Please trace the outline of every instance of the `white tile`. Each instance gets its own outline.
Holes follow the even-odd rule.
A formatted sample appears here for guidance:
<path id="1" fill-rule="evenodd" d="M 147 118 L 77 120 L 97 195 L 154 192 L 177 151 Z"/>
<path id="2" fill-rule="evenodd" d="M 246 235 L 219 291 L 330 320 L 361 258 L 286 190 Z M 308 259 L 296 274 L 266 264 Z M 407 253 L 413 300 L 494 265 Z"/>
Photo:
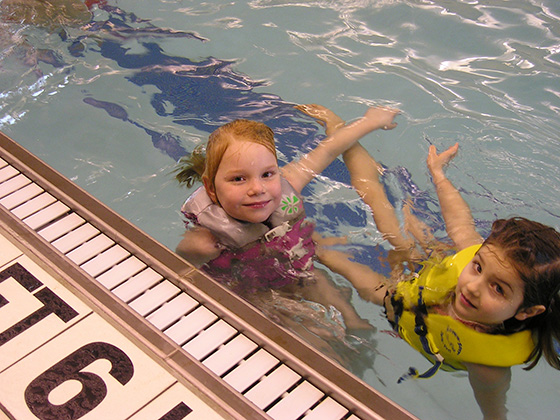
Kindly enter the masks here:
<path id="1" fill-rule="evenodd" d="M 100 233 L 93 225 L 86 223 L 71 231 L 65 235 L 59 238 L 52 242 L 52 245 L 56 248 L 61 252 L 65 254 L 69 252 L 73 249 L 83 244 Z"/>
<path id="2" fill-rule="evenodd" d="M 11 211 L 17 218 L 23 219 L 40 210 L 55 202 L 57 199 L 50 194 L 46 192 L 44 192 L 19 206 Z"/>
<path id="3" fill-rule="evenodd" d="M 216 315 L 204 306 L 200 306 L 169 328 L 165 330 L 165 334 L 177 343 L 177 344 L 182 345 L 217 319 Z"/>
<path id="4" fill-rule="evenodd" d="M 198 305 L 197 301 L 185 293 L 182 293 L 177 296 L 168 302 L 167 302 L 146 318 L 150 322 L 157 328 L 161 330 L 167 328 Z"/>
<path id="5" fill-rule="evenodd" d="M 0 234 L 0 267 L 7 263 L 24 254 L 14 245 L 6 238 Z"/>
<path id="6" fill-rule="evenodd" d="M 20 173 L 13 167 L 11 166 L 7 166 L 1 169 L 0 170 L 0 182 L 3 182 L 15 176 Z"/>
<path id="7" fill-rule="evenodd" d="M 111 268 L 115 265 L 131 255 L 130 253 L 119 245 L 115 245 L 99 254 L 80 267 L 93 277 L 97 276 L 101 273 Z"/>
<path id="8" fill-rule="evenodd" d="M 245 358 L 250 353 L 257 348 L 258 345 L 244 335 L 238 335 L 206 359 L 203 363 L 206 366 L 215 373 L 220 376 L 224 374 L 228 370 Z"/>
<path id="9" fill-rule="evenodd" d="M 0 197 L 3 197 L 13 192 L 18 190 L 31 183 L 31 180 L 25 176 L 20 174 L 13 178 L 0 184 Z"/>
<path id="10" fill-rule="evenodd" d="M 0 200 L 0 204 L 4 206 L 9 210 L 11 210 L 34 198 L 43 192 L 43 189 L 36 184 L 32 183 L 14 192 L 7 195 Z"/>
<path id="11" fill-rule="evenodd" d="M 75 249 L 66 254 L 67 257 L 77 264 L 80 265 L 92 258 L 98 254 L 104 251 L 116 243 L 110 238 L 103 234 L 101 234 L 84 243 Z"/>
<path id="12" fill-rule="evenodd" d="M 247 392 L 245 396 L 259 408 L 264 409 L 273 402 L 298 381 L 301 377 L 294 371 L 285 365 L 281 365 Z"/>
<path id="13" fill-rule="evenodd" d="M 148 267 L 125 282 L 114 289 L 112 289 L 113 294 L 126 302 L 129 302 L 160 282 L 164 278 L 151 268 Z"/>
<path id="14" fill-rule="evenodd" d="M 36 230 L 41 227 L 46 225 L 54 220 L 70 211 L 69 207 L 59 201 L 55 202 L 23 220 L 31 229 Z"/>
<path id="15" fill-rule="evenodd" d="M 35 349 L 58 334 L 67 329 L 91 312 L 90 308 L 65 288 L 57 281 L 26 256 L 23 256 L 0 268 L 0 295 L 7 302 L 0 306 L 0 371 Z"/>
<path id="16" fill-rule="evenodd" d="M 194 338 L 185 345 L 183 347 L 189 354 L 199 360 L 201 360 L 217 348 L 236 334 L 237 330 L 226 322 L 220 319 L 215 323 Z"/>
<path id="17" fill-rule="evenodd" d="M 136 299 L 129 303 L 130 307 L 138 312 L 140 315 L 145 316 L 171 299 L 181 293 L 180 289 L 169 281 L 165 280 L 153 288 L 147 291 Z"/>
<path id="18" fill-rule="evenodd" d="M 303 417 L 303 420 L 340 420 L 349 412 L 346 408 L 328 396 L 325 400 L 324 400 Z"/>
<path id="19" fill-rule="evenodd" d="M 79 418 L 83 420 L 114 419 L 124 419 L 136 412 L 176 382 L 170 374 L 98 315 L 92 314 L 41 347 L 0 374 L 0 402 L 17 420 L 37 420 L 35 412 L 42 411 L 42 418 Z M 85 379 L 89 380 L 83 387 L 75 382 Z"/>
<path id="20" fill-rule="evenodd" d="M 296 420 L 324 396 L 323 392 L 318 389 L 305 380 L 268 411 L 267 414 L 276 420 Z"/>
<path id="21" fill-rule="evenodd" d="M 84 219 L 76 213 L 71 213 L 66 216 L 46 227 L 38 231 L 39 235 L 49 242 L 51 242 L 73 230 L 83 224 L 86 223 Z"/>
<path id="22" fill-rule="evenodd" d="M 233 370 L 224 377 L 224 380 L 238 391 L 243 392 L 256 382 L 274 367 L 280 363 L 278 359 L 270 354 L 267 350 L 261 348 L 247 359 L 243 361 Z"/>
<path id="23" fill-rule="evenodd" d="M 147 267 L 145 263 L 144 263 L 135 256 L 132 256 L 121 262 L 99 276 L 95 279 L 108 289 L 112 289 L 139 272 L 141 270 Z"/>

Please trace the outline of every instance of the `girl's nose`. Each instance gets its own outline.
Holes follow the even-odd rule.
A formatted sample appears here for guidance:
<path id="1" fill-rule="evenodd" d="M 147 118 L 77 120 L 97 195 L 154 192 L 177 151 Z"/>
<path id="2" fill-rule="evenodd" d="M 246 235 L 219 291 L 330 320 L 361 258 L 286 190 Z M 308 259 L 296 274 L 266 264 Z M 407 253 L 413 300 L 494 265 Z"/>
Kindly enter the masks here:
<path id="1" fill-rule="evenodd" d="M 480 279 L 476 279 L 469 282 L 466 286 L 467 289 L 472 295 L 477 296 L 479 295 Z"/>
<path id="2" fill-rule="evenodd" d="M 265 188 L 261 180 L 257 179 L 256 179 L 251 182 L 249 189 L 249 195 L 257 195 L 262 194 L 265 190 Z"/>

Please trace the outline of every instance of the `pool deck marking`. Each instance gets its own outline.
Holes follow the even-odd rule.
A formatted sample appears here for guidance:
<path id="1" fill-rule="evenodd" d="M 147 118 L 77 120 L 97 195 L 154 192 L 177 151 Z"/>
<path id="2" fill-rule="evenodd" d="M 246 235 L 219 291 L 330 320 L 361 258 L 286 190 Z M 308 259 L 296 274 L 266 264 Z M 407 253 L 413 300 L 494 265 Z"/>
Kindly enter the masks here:
<path id="1" fill-rule="evenodd" d="M 0 295 L 2 304 L 0 308 L 0 331 L 5 332 L 0 338 L 0 402 L 4 410 L 18 420 L 45 418 L 48 414 L 60 415 L 76 412 L 76 407 L 81 407 L 83 420 L 101 418 L 122 419 L 163 418 L 173 412 L 176 418 L 224 419 L 219 412 L 181 384 L 169 373 L 92 309 L 4 237 L 0 235 Z M 86 372 L 95 379 L 87 381 L 79 372 Z M 32 316 L 47 307 L 45 316 Z"/>
<path id="2" fill-rule="evenodd" d="M 165 389 L 180 389 L 179 394 L 196 394 L 197 398 L 183 403 L 187 405 L 200 400 L 200 406 L 213 409 L 216 414 L 230 418 L 257 418 L 296 419 L 304 415 L 310 419 L 414 419 L 411 415 L 291 334 L 272 323 L 252 307 L 184 262 L 178 257 L 0 133 L 0 144 L 5 150 L 0 165 L 0 205 L 0 232 L 18 247 L 10 248 L 9 262 L 21 259 L 20 268 L 39 266 L 57 281 L 47 280 L 44 284 L 59 290 L 67 289 L 79 298 L 75 315 L 66 321 L 72 324 L 29 353 L 29 347 L 19 360 L 0 374 L 15 375 L 21 362 L 49 358 L 33 355 L 57 348 L 52 343 L 63 343 L 64 347 L 80 340 L 80 333 L 72 331 L 76 325 L 88 325 L 88 330 L 101 330 L 104 324 L 115 330 L 106 337 L 121 335 L 121 339 L 101 345 L 101 354 L 113 354 L 122 345 L 137 359 L 143 351 L 154 365 L 163 368 L 174 382 L 172 386 L 163 381 Z M 61 385 L 61 390 L 53 388 L 53 398 L 63 401 L 73 392 L 70 381 Z M 258 366 L 263 376 L 243 382 L 244 377 L 251 366 Z M 83 348 L 91 352 L 91 344 L 82 342 L 82 347 L 67 352 L 69 357 L 81 357 Z M 5 287 L 10 293 L 27 297 L 10 278 Z M 219 358 L 222 353 L 238 355 L 233 361 Z M 209 340 L 213 346 L 210 351 L 199 344 Z M 181 327 L 167 327 L 183 319 Z M 102 380 L 112 380 L 106 369 Z M 196 324 L 203 330 L 183 328 Z M 266 383 L 273 383 L 275 389 L 265 388 Z M 178 315 L 168 308 L 181 309 Z M 155 398 L 165 401 L 164 393 Z M 13 406 L 0 399 L 3 406 Z M 13 410 L 23 410 L 17 403 Z M 158 303 L 153 307 L 153 296 Z"/>

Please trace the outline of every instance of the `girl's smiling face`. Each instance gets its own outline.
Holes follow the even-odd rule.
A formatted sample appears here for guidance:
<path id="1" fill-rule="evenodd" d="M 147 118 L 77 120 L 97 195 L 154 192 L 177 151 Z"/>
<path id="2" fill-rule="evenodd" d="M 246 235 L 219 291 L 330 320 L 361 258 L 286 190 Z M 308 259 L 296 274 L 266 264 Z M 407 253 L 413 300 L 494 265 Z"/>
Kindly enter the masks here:
<path id="1" fill-rule="evenodd" d="M 219 203 L 227 214 L 236 219 L 247 222 L 254 223 L 264 222 L 281 203 L 281 181 L 279 168 L 275 156 L 264 146 L 249 141 L 235 140 L 228 147 L 223 156 L 215 177 L 213 188 L 205 182 L 206 189 L 213 201 Z"/>
<path id="2" fill-rule="evenodd" d="M 524 284 L 514 267 L 508 262 L 502 250 L 492 245 L 483 245 L 474 257 L 463 270 L 459 277 L 453 304 L 456 315 L 465 320 L 491 326 L 501 325 L 504 321 L 513 317 L 522 320 L 530 316 L 525 310 L 519 310 L 524 298 Z"/>

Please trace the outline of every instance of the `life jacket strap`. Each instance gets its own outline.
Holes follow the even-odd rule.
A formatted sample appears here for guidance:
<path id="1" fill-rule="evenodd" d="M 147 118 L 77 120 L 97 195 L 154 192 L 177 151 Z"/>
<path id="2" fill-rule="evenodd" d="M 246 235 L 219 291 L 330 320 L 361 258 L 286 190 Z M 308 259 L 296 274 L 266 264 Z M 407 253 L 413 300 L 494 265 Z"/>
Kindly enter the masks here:
<path id="1" fill-rule="evenodd" d="M 432 355 L 435 359 L 433 366 L 420 375 L 415 367 L 410 367 L 407 373 L 403 375 L 398 379 L 397 383 L 400 383 L 409 378 L 417 378 L 426 379 L 435 375 L 443 364 L 444 360 L 439 351 L 430 333 L 425 322 L 425 316 L 427 316 L 427 309 L 422 297 L 423 286 L 419 286 L 419 290 L 418 305 L 415 318 L 415 325 L 414 332 L 418 335 L 423 348 L 426 353 Z"/>

